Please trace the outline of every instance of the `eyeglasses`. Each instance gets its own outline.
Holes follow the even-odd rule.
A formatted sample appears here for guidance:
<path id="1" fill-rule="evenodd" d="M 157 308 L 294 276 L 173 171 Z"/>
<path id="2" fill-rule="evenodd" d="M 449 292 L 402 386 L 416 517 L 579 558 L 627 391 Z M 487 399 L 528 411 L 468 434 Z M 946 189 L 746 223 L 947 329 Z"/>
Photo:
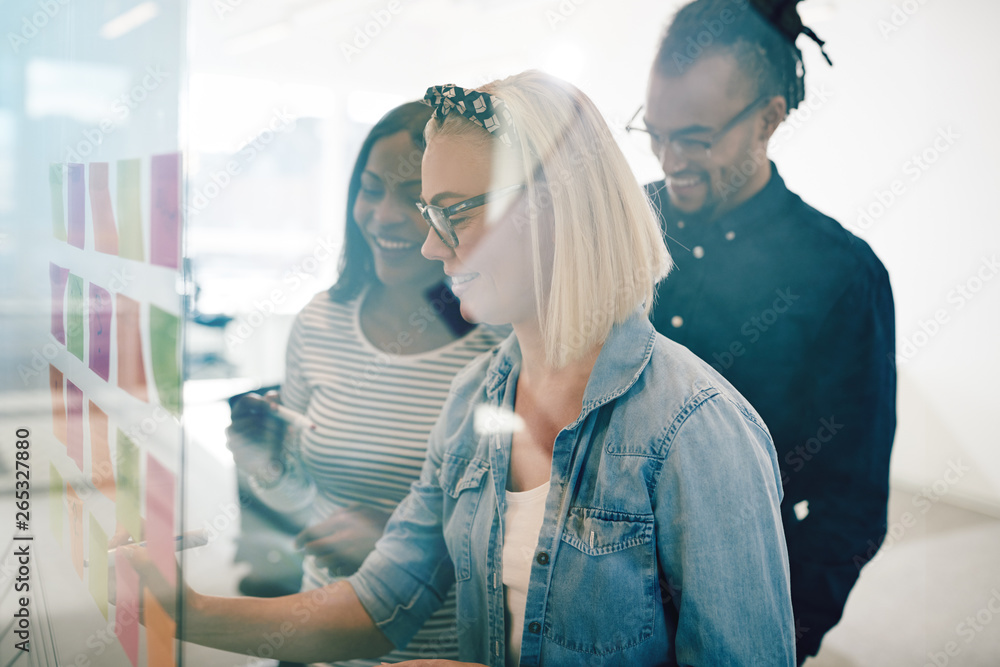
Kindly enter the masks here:
<path id="1" fill-rule="evenodd" d="M 525 187 L 524 184 L 516 184 L 476 196 L 445 208 L 432 205 L 426 205 L 420 202 L 415 204 L 423 217 L 434 230 L 445 245 L 452 249 L 458 248 L 458 240 L 450 216 L 475 208 L 482 206 L 494 200 Z"/>
<path id="2" fill-rule="evenodd" d="M 661 135 L 645 127 L 633 125 L 645 107 L 641 105 L 625 128 L 626 132 L 641 132 L 649 135 L 655 153 L 659 153 L 662 148 L 668 145 L 676 156 L 692 159 L 703 159 L 711 157 L 711 150 L 726 134 L 743 121 L 764 102 L 770 99 L 770 95 L 762 95 L 752 102 L 721 128 L 704 138 L 693 138 L 686 136 L 674 137 Z"/>

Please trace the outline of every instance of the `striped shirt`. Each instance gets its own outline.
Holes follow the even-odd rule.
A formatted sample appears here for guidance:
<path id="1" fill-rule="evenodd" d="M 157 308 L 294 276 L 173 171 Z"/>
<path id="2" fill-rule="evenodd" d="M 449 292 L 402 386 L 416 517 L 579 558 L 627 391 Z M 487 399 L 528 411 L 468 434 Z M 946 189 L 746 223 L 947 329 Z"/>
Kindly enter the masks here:
<path id="1" fill-rule="evenodd" d="M 405 354 L 403 343 L 426 328 L 426 319 L 416 308 L 408 320 L 412 328 L 397 338 L 401 345 L 397 355 L 376 348 L 363 334 L 360 324 L 360 308 L 364 294 L 344 304 L 332 301 L 327 292 L 318 293 L 297 316 L 288 342 L 286 378 L 281 390 L 282 404 L 306 415 L 317 428 L 303 431 L 299 445 L 302 463 L 319 488 L 312 521 L 319 521 L 353 502 L 363 503 L 391 513 L 408 492 L 411 483 L 418 478 L 425 458 L 428 436 L 447 397 L 453 376 L 473 359 L 491 349 L 507 336 L 508 329 L 480 326 L 443 347 L 416 354 Z M 382 659 L 389 661 L 436 658 L 458 659 L 454 591 L 404 650 L 396 650 Z M 307 557 L 305 564 L 304 589 L 317 588 L 333 581 L 329 574 Z M 380 664 L 378 660 L 337 663 L 354 666 Z"/>

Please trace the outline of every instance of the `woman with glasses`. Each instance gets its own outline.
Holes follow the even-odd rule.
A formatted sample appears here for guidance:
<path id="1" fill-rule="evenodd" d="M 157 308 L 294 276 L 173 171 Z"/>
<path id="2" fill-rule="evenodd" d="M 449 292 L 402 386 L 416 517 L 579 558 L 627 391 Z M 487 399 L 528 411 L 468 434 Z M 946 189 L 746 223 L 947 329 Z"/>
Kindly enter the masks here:
<path id="1" fill-rule="evenodd" d="M 344 243 L 338 280 L 329 290 L 318 293 L 296 318 L 287 347 L 286 377 L 278 396 L 267 398 L 305 416 L 311 426 L 295 430 L 283 450 L 261 434 L 284 430 L 265 402 L 248 398 L 233 406 L 233 424 L 226 433 L 237 464 L 249 474 L 249 487 L 263 504 L 306 527 L 296 541 L 305 551 L 303 589 L 316 589 L 355 572 L 381 535 L 387 519 L 421 471 L 429 433 L 443 405 L 453 375 L 475 357 L 498 344 L 510 330 L 471 325 L 462 318 L 439 263 L 422 257 L 419 249 L 429 229 L 415 205 L 420 195 L 423 131 L 432 109 L 416 101 L 394 108 L 375 124 L 362 144 L 349 181 Z M 404 650 L 384 657 L 394 661 L 428 655 L 458 657 L 453 594 Z M 372 665 L 378 661 L 355 661 L 351 665 Z"/>
<path id="2" fill-rule="evenodd" d="M 267 634 L 298 608 L 310 608 L 279 651 L 295 659 L 379 653 L 405 643 L 456 586 L 460 659 L 491 665 L 793 665 L 794 643 L 787 569 L 779 509 L 781 493 L 776 457 L 766 429 L 753 410 L 727 382 L 684 348 L 655 333 L 647 318 L 655 285 L 671 266 L 652 210 L 592 101 L 573 86 L 538 72 L 528 72 L 472 90 L 443 85 L 429 89 L 426 99 L 436 111 L 427 126 L 420 208 L 433 229 L 422 246 L 425 257 L 441 260 L 465 316 L 482 322 L 511 324 L 514 332 L 490 355 L 479 358 L 459 373 L 431 435 L 423 471 L 386 526 L 385 534 L 359 571 L 343 582 L 310 594 L 240 604 L 187 591 L 188 640 L 243 651 L 250 637 Z M 152 569 L 138 549 L 129 554 L 145 573 Z"/>

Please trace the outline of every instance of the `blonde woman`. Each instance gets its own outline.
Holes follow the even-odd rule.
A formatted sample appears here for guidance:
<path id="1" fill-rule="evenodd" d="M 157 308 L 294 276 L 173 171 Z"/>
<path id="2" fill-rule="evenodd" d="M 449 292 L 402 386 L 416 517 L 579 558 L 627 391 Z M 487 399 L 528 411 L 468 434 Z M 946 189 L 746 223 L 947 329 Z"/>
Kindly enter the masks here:
<path id="1" fill-rule="evenodd" d="M 269 600 L 228 600 L 185 591 L 183 639 L 241 652 L 272 632 L 288 635 L 274 654 L 301 661 L 378 655 L 407 642 L 455 584 L 461 659 L 489 665 L 793 665 L 794 645 L 787 567 L 779 509 L 781 494 L 776 458 L 767 430 L 754 411 L 726 381 L 684 348 L 655 333 L 647 318 L 654 286 L 671 264 L 649 205 L 594 104 L 575 87 L 538 72 L 527 72 L 472 91 L 447 85 L 429 89 L 426 100 L 436 110 L 427 127 L 420 209 L 432 228 L 422 248 L 425 256 L 442 261 L 466 317 L 489 323 L 511 323 L 514 333 L 497 349 L 461 370 L 432 433 L 422 474 L 390 520 L 374 552 L 350 579 L 310 593 Z M 157 583 L 144 554 L 136 548 L 130 556 Z M 166 603 L 171 591 L 156 585 Z"/>

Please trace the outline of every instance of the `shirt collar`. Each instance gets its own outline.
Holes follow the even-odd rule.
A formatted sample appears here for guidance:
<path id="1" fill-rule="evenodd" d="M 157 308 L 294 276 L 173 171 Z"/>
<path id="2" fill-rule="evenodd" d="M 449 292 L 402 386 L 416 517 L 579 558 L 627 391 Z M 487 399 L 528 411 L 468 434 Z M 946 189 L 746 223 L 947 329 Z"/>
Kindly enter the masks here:
<path id="1" fill-rule="evenodd" d="M 581 413 L 581 417 L 596 408 L 624 394 L 637 380 L 651 358 L 656 336 L 656 331 L 640 306 L 625 320 L 614 325 L 600 352 L 585 389 Z M 516 337 L 513 333 L 493 350 L 493 356 L 487 372 L 486 385 L 487 395 L 493 400 L 505 384 L 512 370 L 520 367 L 522 359 L 519 345 Z"/>
<path id="2" fill-rule="evenodd" d="M 754 224 L 762 220 L 772 219 L 784 209 L 793 195 L 787 188 L 774 163 L 769 161 L 771 176 L 764 188 L 749 199 L 710 223 L 713 227 L 724 227 L 727 231 Z M 685 217 L 671 206 L 664 181 L 656 183 L 656 194 L 660 200 L 659 205 L 668 220 L 675 221 Z"/>

